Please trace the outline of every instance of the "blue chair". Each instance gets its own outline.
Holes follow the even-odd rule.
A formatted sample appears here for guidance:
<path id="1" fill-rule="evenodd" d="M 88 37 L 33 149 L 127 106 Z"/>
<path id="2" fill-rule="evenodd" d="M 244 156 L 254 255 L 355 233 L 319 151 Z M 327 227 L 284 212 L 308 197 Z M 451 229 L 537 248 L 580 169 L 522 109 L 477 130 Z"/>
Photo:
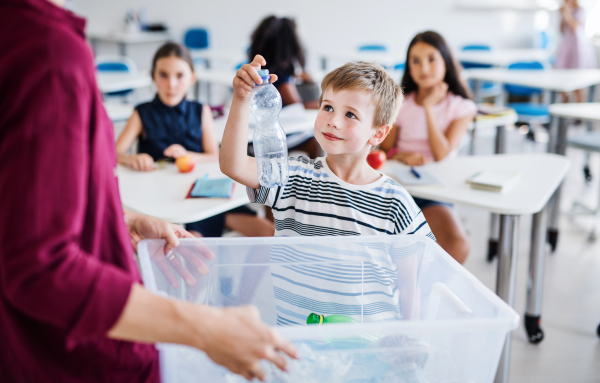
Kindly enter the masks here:
<path id="1" fill-rule="evenodd" d="M 132 59 L 124 56 L 98 56 L 95 61 L 96 71 L 107 73 L 111 72 L 116 73 L 137 73 L 137 68 Z M 134 89 L 129 89 L 121 91 L 106 93 L 104 95 L 105 97 L 123 97 L 132 93 Z"/>
<path id="2" fill-rule="evenodd" d="M 208 48 L 209 44 L 208 33 L 206 29 L 202 28 L 191 28 L 186 31 L 184 37 L 184 45 L 189 49 L 204 49 Z"/>
<path id="3" fill-rule="evenodd" d="M 207 30 L 203 28 L 190 28 L 185 32 L 183 40 L 185 46 L 190 50 L 196 50 L 207 49 L 209 46 L 209 39 Z M 195 64 L 203 63 L 203 64 L 207 65 L 207 61 L 202 58 L 197 58 L 193 60 Z"/>
<path id="4" fill-rule="evenodd" d="M 507 105 L 515 110 L 519 117 L 519 121 L 530 124 L 532 123 L 543 124 L 547 124 L 550 120 L 550 116 L 548 112 L 548 106 L 543 104 L 527 103 L 519 102 L 521 103 L 511 103 Z M 527 97 L 541 96 L 543 93 L 543 89 L 525 87 L 516 85 L 506 84 L 504 87 L 508 95 Z M 512 70 L 518 69 L 535 70 L 543 70 L 544 68 L 543 64 L 539 62 L 518 62 L 509 65 L 507 69 Z"/>
<path id="5" fill-rule="evenodd" d="M 395 65 L 394 65 L 393 69 L 396 70 L 400 70 L 404 71 L 406 66 L 406 63 L 399 63 Z"/>
<path id="6" fill-rule="evenodd" d="M 482 82 L 480 92 L 483 97 L 495 96 L 501 94 L 501 88 L 499 84 L 491 82 Z M 489 45 L 479 44 L 473 44 L 469 45 L 466 45 L 461 48 L 462 51 L 492 51 L 491 47 Z M 461 64 L 464 69 L 481 68 L 491 68 L 493 65 L 461 61 Z M 475 83 L 474 81 L 469 81 L 469 86 L 473 92 L 474 91 Z"/>
<path id="7" fill-rule="evenodd" d="M 384 45 L 374 44 L 366 44 L 368 45 L 363 45 L 358 47 L 358 50 L 361 51 L 376 51 L 385 52 L 388 50 L 387 49 Z"/>

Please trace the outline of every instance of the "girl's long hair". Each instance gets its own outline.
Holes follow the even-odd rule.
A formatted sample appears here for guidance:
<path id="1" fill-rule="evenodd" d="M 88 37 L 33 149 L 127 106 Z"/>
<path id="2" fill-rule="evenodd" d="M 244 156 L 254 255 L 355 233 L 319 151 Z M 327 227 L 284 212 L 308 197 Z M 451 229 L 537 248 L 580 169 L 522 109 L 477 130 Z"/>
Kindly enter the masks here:
<path id="1" fill-rule="evenodd" d="M 272 73 L 286 74 L 293 75 L 295 71 L 295 65 L 298 63 L 303 70 L 306 62 L 303 48 L 296 32 L 296 25 L 294 20 L 287 18 L 279 18 L 275 16 L 269 16 L 262 20 L 251 36 L 251 45 L 249 51 L 249 60 L 252 61 L 255 55 L 259 54 L 263 56 L 268 64 L 264 67 Z"/>
<path id="2" fill-rule="evenodd" d="M 409 45 L 407 52 L 405 68 L 401 84 L 404 94 L 407 95 L 418 90 L 418 86 L 412 78 L 410 74 L 410 65 L 409 56 L 411 48 L 418 42 L 422 42 L 432 46 L 439 51 L 445 63 L 446 71 L 444 81 L 448 86 L 448 90 L 454 94 L 462 97 L 466 99 L 471 99 L 470 93 L 465 86 L 460 78 L 458 64 L 455 62 L 450 49 L 441 35 L 432 31 L 427 31 L 418 34 L 413 38 Z"/>

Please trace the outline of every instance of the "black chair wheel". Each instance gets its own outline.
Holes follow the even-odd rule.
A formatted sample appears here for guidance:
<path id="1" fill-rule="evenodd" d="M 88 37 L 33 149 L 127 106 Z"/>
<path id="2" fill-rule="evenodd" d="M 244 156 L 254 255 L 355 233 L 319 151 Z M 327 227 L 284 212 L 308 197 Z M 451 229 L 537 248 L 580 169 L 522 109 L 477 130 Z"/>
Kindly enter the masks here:
<path id="1" fill-rule="evenodd" d="M 558 229 L 548 229 L 547 237 L 547 241 L 550 245 L 551 248 L 551 252 L 555 252 L 555 251 L 557 247 L 558 237 L 558 233 L 559 235 Z"/>
<path id="2" fill-rule="evenodd" d="M 488 262 L 492 262 L 495 257 L 496 257 L 498 249 L 498 241 L 496 240 L 489 240 L 488 243 L 488 247 L 487 260 Z"/>
<path id="3" fill-rule="evenodd" d="M 589 182 L 592 180 L 592 177 L 589 166 L 584 166 L 583 171 L 585 180 Z"/>
<path id="4" fill-rule="evenodd" d="M 540 343 L 544 338 L 544 333 L 540 326 L 541 317 L 537 316 L 532 316 L 525 314 L 524 319 L 525 328 L 527 335 L 528 341 L 533 344 Z"/>

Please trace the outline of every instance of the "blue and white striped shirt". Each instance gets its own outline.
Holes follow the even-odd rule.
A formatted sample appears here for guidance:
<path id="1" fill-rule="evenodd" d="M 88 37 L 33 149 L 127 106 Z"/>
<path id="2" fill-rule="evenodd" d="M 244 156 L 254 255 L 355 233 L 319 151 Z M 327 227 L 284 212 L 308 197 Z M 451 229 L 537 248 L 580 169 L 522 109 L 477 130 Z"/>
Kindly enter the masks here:
<path id="1" fill-rule="evenodd" d="M 386 246 L 358 246 L 354 242 L 342 247 L 339 243 L 331 246 L 315 245 L 274 246 L 271 251 L 271 272 L 276 303 L 278 325 L 304 324 L 307 316 L 312 312 L 325 315 L 342 314 L 363 322 L 402 318 L 402 305 L 398 283 L 408 279 L 401 276 L 416 273 L 412 260 L 419 249 L 398 253 Z M 271 206 L 275 220 L 276 236 L 341 236 L 419 234 L 435 239 L 421 211 L 407 191 L 395 181 L 384 175 L 374 182 L 366 185 L 353 185 L 340 180 L 328 167 L 324 157 L 313 161 L 305 157 L 289 160 L 289 182 L 283 187 L 247 189 L 250 201 Z"/>

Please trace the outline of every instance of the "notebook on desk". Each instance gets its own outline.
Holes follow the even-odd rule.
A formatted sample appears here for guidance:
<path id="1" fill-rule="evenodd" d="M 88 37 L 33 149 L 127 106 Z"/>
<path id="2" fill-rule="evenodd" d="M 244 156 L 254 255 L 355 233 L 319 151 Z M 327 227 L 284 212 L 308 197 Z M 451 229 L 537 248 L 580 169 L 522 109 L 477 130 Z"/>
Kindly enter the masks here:
<path id="1" fill-rule="evenodd" d="M 471 188 L 475 189 L 499 192 L 503 192 L 515 186 L 521 177 L 521 173 L 519 172 L 485 170 L 475 174 L 465 181 L 470 184 Z"/>
<path id="2" fill-rule="evenodd" d="M 233 191 L 235 184 L 232 180 L 228 178 L 210 179 L 206 176 L 196 180 L 193 184 L 186 198 L 230 198 L 233 193 Z"/>
<path id="3" fill-rule="evenodd" d="M 411 168 L 401 168 L 393 170 L 393 174 L 398 181 L 403 185 L 426 186 L 443 187 L 442 183 L 434 176 L 425 170 L 420 169 L 416 169 L 416 170 L 420 176 L 420 178 L 415 175 L 411 170 Z"/>

